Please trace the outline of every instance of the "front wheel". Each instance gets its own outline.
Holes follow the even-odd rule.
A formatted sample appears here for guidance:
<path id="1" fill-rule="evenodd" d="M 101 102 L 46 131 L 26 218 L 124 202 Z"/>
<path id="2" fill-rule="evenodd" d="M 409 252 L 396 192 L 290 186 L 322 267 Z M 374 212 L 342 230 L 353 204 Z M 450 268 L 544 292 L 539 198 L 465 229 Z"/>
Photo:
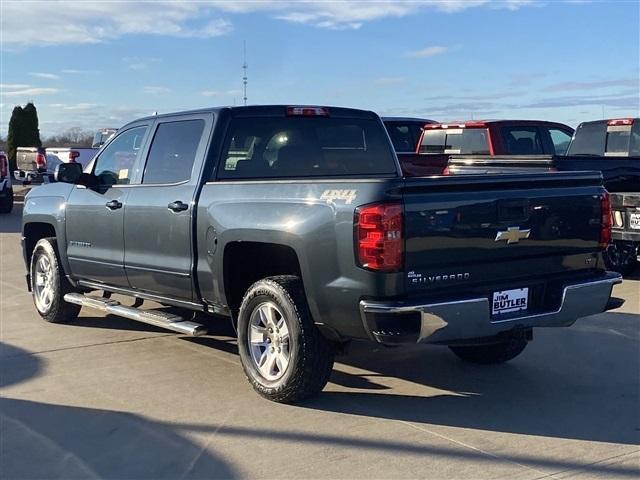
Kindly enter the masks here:
<path id="1" fill-rule="evenodd" d="M 55 238 L 43 238 L 37 242 L 34 248 L 31 260 L 30 273 L 32 294 L 36 308 L 41 317 L 48 322 L 55 323 L 66 323 L 75 319 L 79 314 L 81 306 L 64 302 L 64 294 L 75 291 L 67 279 L 61 266 Z"/>
<path id="2" fill-rule="evenodd" d="M 638 246 L 630 242 L 618 242 L 616 241 L 610 245 L 604 253 L 604 258 L 607 269 L 615 271 L 623 275 L 628 275 L 632 273 L 638 265 L 637 254 L 638 256 Z"/>
<path id="3" fill-rule="evenodd" d="M 327 383 L 333 366 L 334 354 L 332 346 L 322 335 L 314 324 L 309 311 L 301 280 L 294 276 L 274 276 L 256 282 L 247 290 L 240 307 L 237 326 L 239 352 L 245 374 L 255 390 L 264 397 L 270 400 L 282 403 L 291 403 L 318 394 Z"/>
<path id="4" fill-rule="evenodd" d="M 449 348 L 460 358 L 466 362 L 480 364 L 495 364 L 507 362 L 518 356 L 524 350 L 528 343 L 526 339 L 520 338 L 514 338 L 498 343 L 483 345 L 472 345 L 450 346 Z"/>

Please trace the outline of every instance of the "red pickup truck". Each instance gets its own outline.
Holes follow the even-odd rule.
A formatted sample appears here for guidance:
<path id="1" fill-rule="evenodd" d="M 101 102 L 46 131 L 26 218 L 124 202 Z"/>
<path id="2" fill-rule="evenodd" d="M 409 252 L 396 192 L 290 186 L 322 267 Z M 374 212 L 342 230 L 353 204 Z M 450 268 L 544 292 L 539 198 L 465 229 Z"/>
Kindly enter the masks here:
<path id="1" fill-rule="evenodd" d="M 520 156 L 526 161 L 525 156 L 544 155 L 563 155 L 566 151 L 574 131 L 571 127 L 560 123 L 530 120 L 474 120 L 474 121 L 428 124 L 424 126 L 415 154 L 398 154 L 403 172 L 408 176 L 438 175 L 446 172 L 449 159 L 452 155 L 489 155 L 493 157 L 504 155 L 513 160 L 513 156 Z"/>

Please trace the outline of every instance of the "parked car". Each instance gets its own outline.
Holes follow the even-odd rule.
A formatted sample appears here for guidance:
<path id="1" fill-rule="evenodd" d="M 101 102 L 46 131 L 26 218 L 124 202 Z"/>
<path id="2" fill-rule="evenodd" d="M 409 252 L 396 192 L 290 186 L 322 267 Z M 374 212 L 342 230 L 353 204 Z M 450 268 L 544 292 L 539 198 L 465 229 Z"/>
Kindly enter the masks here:
<path id="1" fill-rule="evenodd" d="M 14 197 L 10 173 L 9 170 L 9 164 L 7 155 L 2 151 L 0 151 L 0 214 L 10 213 L 13 209 Z"/>
<path id="2" fill-rule="evenodd" d="M 425 125 L 435 123 L 435 121 L 427 119 L 410 117 L 381 117 L 384 124 L 389 134 L 392 143 L 397 154 L 411 154 L 415 153 L 418 143 Z"/>
<path id="3" fill-rule="evenodd" d="M 140 310 L 141 300 L 230 317 L 237 331 L 240 360 L 249 381 L 258 393 L 277 402 L 293 402 L 319 392 L 329 379 L 335 355 L 353 338 L 389 345 L 423 343 L 446 345 L 465 362 L 498 363 L 513 359 L 525 349 L 535 327 L 570 327 L 577 319 L 621 305 L 609 295 L 622 277 L 605 269 L 602 253 L 611 238 L 610 203 L 599 174 L 579 172 L 548 174 L 404 178 L 381 119 L 372 112 L 342 108 L 287 106 L 252 106 L 200 110 L 142 118 L 121 128 L 99 153 L 88 173 L 72 162 L 58 165 L 55 182 L 31 191 L 26 198 L 22 230 L 27 279 L 38 313 L 48 322 L 72 322 L 84 306 L 196 336 L 206 332 L 202 324 L 162 310 Z M 137 298 L 131 307 L 109 297 L 113 292 Z"/>
<path id="4" fill-rule="evenodd" d="M 49 147 L 45 148 L 27 147 L 18 147 L 17 152 L 17 168 L 14 172 L 14 178 L 18 181 L 26 185 L 31 184 L 39 184 L 53 179 L 53 174 L 56 168 L 59 164 L 73 162 L 78 163 L 84 167 L 87 166 L 99 150 L 95 148 L 63 147 Z"/>
<path id="5" fill-rule="evenodd" d="M 531 161 L 539 162 L 543 170 L 552 170 L 550 160 L 552 155 L 564 154 L 570 142 L 573 131 L 571 127 L 560 123 L 532 120 L 476 120 L 457 123 L 441 123 L 426 125 L 414 155 L 405 155 L 400 158 L 403 171 L 412 176 L 429 175 L 447 173 L 452 169 L 455 174 L 457 168 L 476 168 L 481 171 L 484 166 L 483 161 L 491 162 L 492 165 L 502 165 L 507 161 L 512 168 L 526 167 Z M 466 162 L 470 159 L 478 159 L 470 165 Z M 462 173 L 481 173 L 466 171 Z"/>

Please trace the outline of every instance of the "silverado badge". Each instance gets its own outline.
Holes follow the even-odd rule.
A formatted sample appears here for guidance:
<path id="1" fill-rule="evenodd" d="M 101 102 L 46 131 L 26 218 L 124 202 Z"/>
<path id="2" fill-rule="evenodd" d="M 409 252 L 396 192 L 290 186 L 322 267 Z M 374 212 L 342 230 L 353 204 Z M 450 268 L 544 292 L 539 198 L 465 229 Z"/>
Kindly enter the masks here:
<path id="1" fill-rule="evenodd" d="M 521 239 L 525 239 L 529 237 L 531 231 L 530 229 L 522 230 L 518 227 L 508 227 L 507 231 L 498 231 L 496 235 L 495 241 L 507 240 L 507 244 L 518 243 Z"/>

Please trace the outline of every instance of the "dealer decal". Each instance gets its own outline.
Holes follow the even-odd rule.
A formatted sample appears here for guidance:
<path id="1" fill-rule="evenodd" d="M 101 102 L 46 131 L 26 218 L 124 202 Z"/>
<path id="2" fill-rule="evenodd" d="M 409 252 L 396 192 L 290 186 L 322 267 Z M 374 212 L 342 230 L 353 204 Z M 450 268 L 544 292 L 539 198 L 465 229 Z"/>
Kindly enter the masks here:
<path id="1" fill-rule="evenodd" d="M 356 199 L 357 195 L 357 190 L 353 189 L 330 189 L 324 191 L 319 199 L 327 201 L 332 201 L 343 200 L 346 204 L 350 204 Z"/>

